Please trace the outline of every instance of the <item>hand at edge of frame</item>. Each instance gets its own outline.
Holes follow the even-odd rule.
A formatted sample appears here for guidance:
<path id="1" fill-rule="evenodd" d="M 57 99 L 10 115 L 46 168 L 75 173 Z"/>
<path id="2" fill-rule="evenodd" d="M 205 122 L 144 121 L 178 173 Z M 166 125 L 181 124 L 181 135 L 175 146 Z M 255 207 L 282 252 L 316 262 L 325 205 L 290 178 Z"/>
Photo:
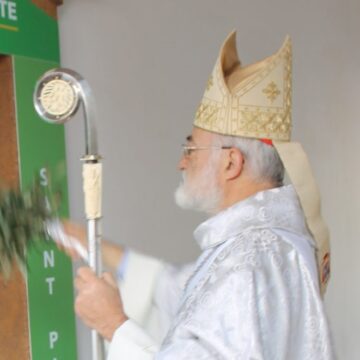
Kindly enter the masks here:
<path id="1" fill-rule="evenodd" d="M 111 341 L 116 329 L 124 323 L 128 319 L 124 311 L 120 293 L 115 280 L 110 273 L 104 273 L 99 279 L 89 267 L 80 267 L 77 272 L 77 276 L 75 279 L 75 287 L 78 292 L 75 302 L 75 310 L 78 316 L 82 319 L 85 324 L 99 332 L 106 340 Z"/>

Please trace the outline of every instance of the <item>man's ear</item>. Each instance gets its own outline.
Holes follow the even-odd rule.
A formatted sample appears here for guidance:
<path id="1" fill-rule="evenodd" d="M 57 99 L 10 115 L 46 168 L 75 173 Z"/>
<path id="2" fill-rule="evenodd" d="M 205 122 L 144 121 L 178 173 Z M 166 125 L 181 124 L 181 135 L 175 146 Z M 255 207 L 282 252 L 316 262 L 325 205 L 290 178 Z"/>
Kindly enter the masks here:
<path id="1" fill-rule="evenodd" d="M 232 147 L 234 148 L 229 149 L 228 153 L 225 159 L 224 170 L 225 179 L 228 180 L 232 180 L 238 177 L 239 177 L 243 170 L 244 164 L 244 157 L 240 150 L 238 148 Z"/>

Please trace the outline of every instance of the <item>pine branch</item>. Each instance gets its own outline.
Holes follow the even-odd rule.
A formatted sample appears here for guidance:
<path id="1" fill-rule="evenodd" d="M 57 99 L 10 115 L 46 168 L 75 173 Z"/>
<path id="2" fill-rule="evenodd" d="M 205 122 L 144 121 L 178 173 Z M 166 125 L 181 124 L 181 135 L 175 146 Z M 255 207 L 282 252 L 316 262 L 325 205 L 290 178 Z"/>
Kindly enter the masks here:
<path id="1" fill-rule="evenodd" d="M 29 248 L 37 245 L 46 238 L 45 222 L 53 217 L 54 211 L 49 210 L 54 206 L 49 206 L 49 198 L 46 193 L 46 189 L 40 185 L 39 179 L 35 179 L 32 185 L 27 189 L 22 192 L 12 189 L 4 189 L 0 190 L 0 271 L 6 279 L 9 278 L 13 263 L 17 263 L 21 270 L 25 271 L 27 264 L 26 255 Z"/>

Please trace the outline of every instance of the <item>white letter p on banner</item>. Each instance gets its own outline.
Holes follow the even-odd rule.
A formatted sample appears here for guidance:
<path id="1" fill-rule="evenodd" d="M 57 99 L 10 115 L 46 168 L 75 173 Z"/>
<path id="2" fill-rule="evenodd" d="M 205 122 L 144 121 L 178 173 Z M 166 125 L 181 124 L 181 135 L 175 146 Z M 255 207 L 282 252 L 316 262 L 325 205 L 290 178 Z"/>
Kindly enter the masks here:
<path id="1" fill-rule="evenodd" d="M 58 340 L 59 336 L 58 337 L 58 332 L 56 331 L 51 331 L 49 334 L 49 341 L 50 349 L 53 349 L 55 345 L 55 344 Z"/>

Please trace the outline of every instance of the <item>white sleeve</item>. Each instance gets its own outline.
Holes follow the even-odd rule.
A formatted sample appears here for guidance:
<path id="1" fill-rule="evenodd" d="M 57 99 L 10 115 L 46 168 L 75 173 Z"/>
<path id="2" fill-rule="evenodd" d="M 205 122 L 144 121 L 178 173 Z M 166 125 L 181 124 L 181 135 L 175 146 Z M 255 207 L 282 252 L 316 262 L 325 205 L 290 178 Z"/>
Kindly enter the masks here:
<path id="1" fill-rule="evenodd" d="M 124 310 L 128 317 L 133 319 L 142 326 L 148 318 L 151 307 L 158 276 L 164 268 L 165 264 L 161 261 L 152 257 L 143 255 L 133 251 L 130 251 L 128 255 L 128 262 L 125 275 L 124 280 L 119 282 L 119 285 L 124 306 Z"/>
<path id="2" fill-rule="evenodd" d="M 155 354 L 158 350 L 158 347 L 155 342 L 137 323 L 132 320 L 128 320 L 116 330 L 110 345 L 107 360 L 148 360 L 153 359 Z"/>
<path id="3" fill-rule="evenodd" d="M 126 268 L 123 280 L 119 282 L 125 313 L 145 330 L 159 344 L 167 332 L 172 320 L 175 315 L 182 292 L 186 281 L 195 265 L 191 264 L 176 267 L 155 258 L 137 253 L 129 250 Z"/>

